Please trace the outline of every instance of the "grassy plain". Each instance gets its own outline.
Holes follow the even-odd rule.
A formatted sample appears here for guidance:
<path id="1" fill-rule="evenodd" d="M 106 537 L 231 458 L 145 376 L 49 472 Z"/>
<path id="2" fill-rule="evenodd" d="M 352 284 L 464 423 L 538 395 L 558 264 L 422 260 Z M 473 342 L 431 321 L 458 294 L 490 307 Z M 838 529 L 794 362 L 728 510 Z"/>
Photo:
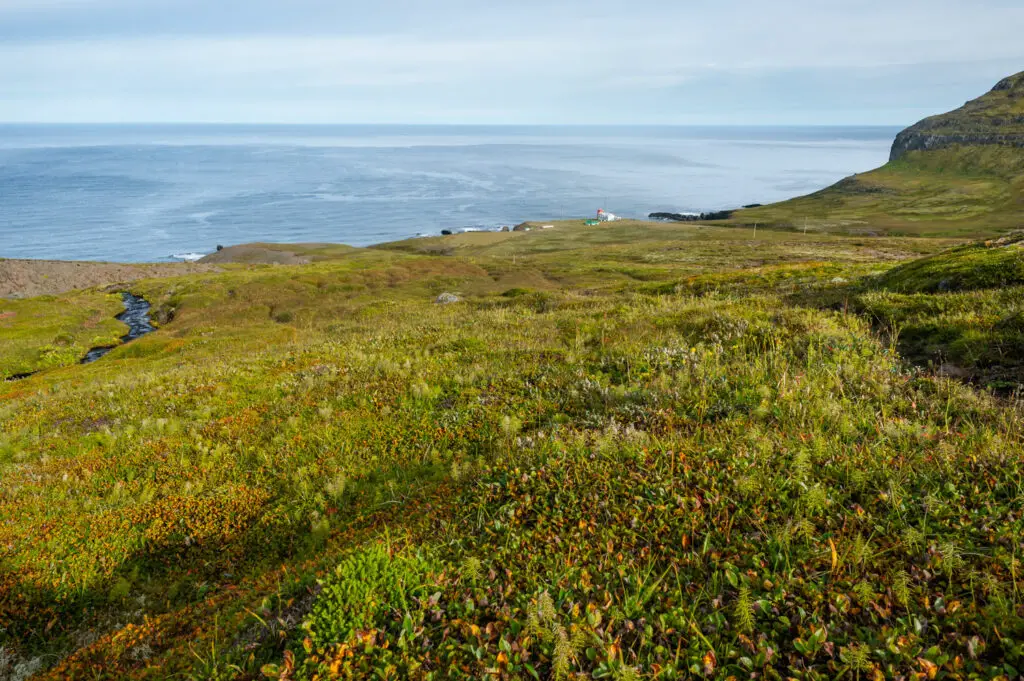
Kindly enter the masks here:
<path id="1" fill-rule="evenodd" d="M 952 338 L 916 367 L 902 349 L 909 329 L 931 314 L 961 335 L 992 330 L 1018 342 L 1024 329 L 971 312 L 976 308 L 1015 318 L 1004 305 L 1022 290 L 999 273 L 939 285 L 965 256 L 993 262 L 992 272 L 1017 272 L 1016 242 L 946 251 L 956 242 L 641 223 L 592 228 L 565 221 L 551 230 L 424 239 L 377 248 L 325 251 L 307 265 L 227 265 L 218 273 L 134 283 L 166 322 L 159 330 L 87 366 L 54 367 L 25 380 L 0 383 L 0 678 L 97 679 L 352 679 L 1015 678 L 1024 668 L 1022 413 L 1016 400 L 938 374 L 926 365 L 965 345 Z M 89 292 L 28 301 L 45 345 L 57 320 L 103 296 Z M 969 354 L 956 360 L 983 375 L 984 359 Z M 434 303 L 441 292 L 458 293 L 457 304 Z M 23 351 L 5 343 L 0 363 Z"/>

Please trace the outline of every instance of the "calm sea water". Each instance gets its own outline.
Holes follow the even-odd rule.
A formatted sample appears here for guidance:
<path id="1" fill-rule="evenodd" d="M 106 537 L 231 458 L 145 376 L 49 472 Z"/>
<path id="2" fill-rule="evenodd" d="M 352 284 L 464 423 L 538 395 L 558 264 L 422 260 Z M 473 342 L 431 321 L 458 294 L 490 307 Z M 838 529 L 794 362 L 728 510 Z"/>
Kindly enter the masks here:
<path id="1" fill-rule="evenodd" d="M 600 207 L 624 216 L 642 217 L 653 211 L 698 212 L 780 200 L 812 191 L 886 161 L 895 128 L 736 128 L 288 126 L 9 126 L 0 126 L 0 257 L 132 261 L 161 261 L 214 251 L 217 244 L 321 241 L 365 245 L 453 229 L 494 228 L 527 220 L 590 216 Z"/>

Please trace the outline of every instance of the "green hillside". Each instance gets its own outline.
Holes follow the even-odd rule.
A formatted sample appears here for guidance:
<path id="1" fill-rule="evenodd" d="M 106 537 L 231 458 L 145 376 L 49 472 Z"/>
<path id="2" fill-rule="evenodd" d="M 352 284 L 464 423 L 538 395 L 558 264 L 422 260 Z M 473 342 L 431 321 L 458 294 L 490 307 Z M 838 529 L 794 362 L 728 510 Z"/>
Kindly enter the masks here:
<path id="1" fill-rule="evenodd" d="M 935 235 L 969 237 L 995 235 L 1021 226 L 1024 221 L 1024 73 L 1002 80 L 991 92 L 955 111 L 927 119 L 899 134 L 893 146 L 892 161 L 878 170 L 858 174 L 811 195 L 768 206 L 738 211 L 729 223 L 782 229 L 861 234 Z"/>
<path id="2" fill-rule="evenodd" d="M 904 359 L 878 319 L 913 295 L 917 315 L 930 296 L 954 317 L 947 298 L 973 293 L 912 293 L 898 281 L 929 281 L 918 264 L 962 257 L 943 239 L 853 237 L 636 222 L 597 228 L 562 221 L 551 230 L 420 239 L 367 250 L 262 245 L 237 251 L 250 261 L 255 248 L 317 260 L 304 265 L 224 265 L 223 272 L 137 282 L 133 287 L 167 323 L 89 366 L 56 367 L 0 386 L 0 674 L 10 680 L 32 670 L 45 679 L 610 679 L 911 677 L 1010 678 L 1024 667 L 1019 551 L 1023 430 L 1019 406 Z M 41 344 L 56 323 L 87 291 L 31 301 Z"/>

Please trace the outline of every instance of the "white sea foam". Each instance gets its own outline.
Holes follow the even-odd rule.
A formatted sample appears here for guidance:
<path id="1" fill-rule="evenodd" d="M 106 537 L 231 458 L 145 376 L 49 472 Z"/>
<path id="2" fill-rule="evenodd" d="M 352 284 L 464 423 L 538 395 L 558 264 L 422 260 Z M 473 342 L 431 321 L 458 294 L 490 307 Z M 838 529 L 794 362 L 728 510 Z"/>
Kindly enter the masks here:
<path id="1" fill-rule="evenodd" d="M 220 211 L 213 210 L 215 211 L 208 211 L 192 213 L 189 217 L 197 223 L 201 225 L 210 225 L 210 218 L 218 214 Z"/>
<path id="2" fill-rule="evenodd" d="M 186 253 L 174 254 L 170 256 L 173 259 L 191 262 L 194 262 L 199 260 L 205 256 L 203 253 L 189 252 Z"/>

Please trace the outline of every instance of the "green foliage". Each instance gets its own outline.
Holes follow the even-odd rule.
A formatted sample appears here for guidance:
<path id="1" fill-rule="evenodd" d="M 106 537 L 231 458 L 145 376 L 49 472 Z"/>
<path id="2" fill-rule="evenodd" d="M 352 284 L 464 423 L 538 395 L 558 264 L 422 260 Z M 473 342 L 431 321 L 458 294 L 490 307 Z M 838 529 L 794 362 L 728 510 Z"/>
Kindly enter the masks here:
<path id="1" fill-rule="evenodd" d="M 870 662 L 870 651 L 866 645 L 861 643 L 854 643 L 841 649 L 840 654 L 840 658 L 854 672 L 855 676 L 859 678 L 859 673 L 869 671 L 873 668 Z"/>
<path id="2" fill-rule="evenodd" d="M 965 378 L 1003 391 L 1015 389 L 1024 379 L 1024 309 L 1022 305 L 1024 286 L 1024 256 L 1020 246 L 1022 235 L 1016 232 L 999 239 L 962 246 L 896 267 L 870 283 L 867 291 L 856 295 L 851 302 L 856 309 L 873 317 L 881 328 L 892 335 L 907 358 L 918 364 L 931 365 L 956 378 Z"/>
<path id="3" fill-rule="evenodd" d="M 909 606 L 911 601 L 910 578 L 906 571 L 900 570 L 895 575 L 892 582 L 892 591 L 895 598 L 898 603 L 905 607 Z"/>
<path id="4" fill-rule="evenodd" d="M 358 632 L 374 629 L 394 614 L 401 615 L 418 606 L 417 598 L 428 595 L 429 589 L 439 570 L 438 565 L 419 553 L 391 553 L 384 544 L 376 543 L 356 552 L 346 558 L 338 565 L 333 574 L 323 585 L 323 589 L 303 626 L 315 644 L 347 641 Z"/>
<path id="5" fill-rule="evenodd" d="M 0 380 L 16 375 L 47 369 L 73 365 L 79 362 L 91 347 L 115 345 L 128 328 L 114 317 L 124 309 L 119 296 L 91 291 L 69 293 L 59 297 L 47 296 L 33 299 L 17 300 L 0 300 Z"/>
<path id="6" fill-rule="evenodd" d="M 753 604 L 749 587 L 745 585 L 740 587 L 736 602 L 734 615 L 736 619 L 736 625 L 739 631 L 746 633 L 752 632 L 755 625 L 755 621 Z"/>

